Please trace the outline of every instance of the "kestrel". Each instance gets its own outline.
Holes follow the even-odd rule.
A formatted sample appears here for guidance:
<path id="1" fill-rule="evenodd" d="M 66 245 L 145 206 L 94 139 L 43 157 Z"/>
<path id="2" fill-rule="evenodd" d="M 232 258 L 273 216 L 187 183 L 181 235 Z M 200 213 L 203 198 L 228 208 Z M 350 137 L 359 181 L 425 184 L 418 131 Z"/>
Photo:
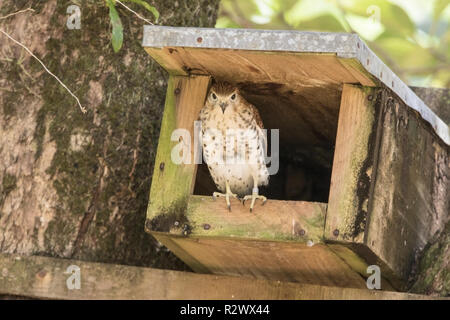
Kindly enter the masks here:
<path id="1" fill-rule="evenodd" d="M 230 197 L 242 197 L 243 203 L 251 198 L 250 212 L 252 212 L 256 199 L 261 199 L 263 204 L 267 201 L 266 197 L 259 195 L 258 186 L 268 185 L 269 173 L 265 163 L 265 151 L 267 147 L 267 141 L 263 129 L 263 124 L 257 109 L 243 98 L 238 89 L 226 82 L 217 82 L 212 85 L 207 97 L 205 104 L 200 113 L 200 119 L 202 126 L 202 131 L 201 135 L 204 159 L 208 166 L 211 175 L 218 189 L 224 193 L 214 192 L 213 199 L 223 196 L 226 200 L 227 208 L 231 211 Z"/>

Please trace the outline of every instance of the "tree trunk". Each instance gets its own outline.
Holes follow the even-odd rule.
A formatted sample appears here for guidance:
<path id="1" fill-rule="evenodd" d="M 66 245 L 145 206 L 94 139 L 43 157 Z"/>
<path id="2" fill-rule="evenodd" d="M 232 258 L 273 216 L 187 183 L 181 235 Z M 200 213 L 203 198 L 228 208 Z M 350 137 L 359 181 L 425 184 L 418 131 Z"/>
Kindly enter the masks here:
<path id="1" fill-rule="evenodd" d="M 172 269 L 186 269 L 185 265 L 157 244 L 155 240 L 144 232 L 144 223 L 165 95 L 167 75 L 145 52 L 141 45 L 144 21 L 117 4 L 124 29 L 124 44 L 119 53 L 114 53 L 110 42 L 111 32 L 108 10 L 104 1 L 2 1 L 0 5 L 0 17 L 31 6 L 34 10 L 0 20 L 0 28 L 30 48 L 75 94 L 89 111 L 83 115 L 72 96 L 33 59 L 24 50 L 0 33 L 0 177 L 0 252 L 41 255 Z M 164 25 L 214 27 L 219 0 L 155 0 L 150 2 L 161 12 L 159 23 Z M 70 4 L 78 4 L 81 10 L 81 30 L 71 30 L 65 26 L 69 16 L 66 11 Z M 152 21 L 151 13 L 127 1 L 129 6 Z"/>

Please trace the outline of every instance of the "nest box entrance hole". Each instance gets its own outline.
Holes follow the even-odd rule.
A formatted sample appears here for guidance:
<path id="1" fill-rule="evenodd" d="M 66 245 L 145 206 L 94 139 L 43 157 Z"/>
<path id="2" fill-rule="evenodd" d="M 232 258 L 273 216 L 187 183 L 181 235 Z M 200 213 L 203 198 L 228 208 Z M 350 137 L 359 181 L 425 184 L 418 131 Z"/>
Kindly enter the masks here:
<path id="1" fill-rule="evenodd" d="M 336 85 L 320 86 L 307 85 L 303 82 L 293 83 L 254 81 L 243 81 L 227 78 L 215 78 L 218 80 L 230 82 L 237 86 L 246 100 L 256 106 L 260 114 L 267 132 L 268 140 L 268 157 L 272 149 L 271 129 L 279 129 L 279 171 L 269 177 L 269 186 L 261 188 L 261 193 L 270 199 L 321 202 L 328 202 L 330 186 L 339 110 L 341 95 L 341 87 Z M 206 163 L 198 164 L 194 195 L 210 195 L 217 189 L 210 175 Z"/>

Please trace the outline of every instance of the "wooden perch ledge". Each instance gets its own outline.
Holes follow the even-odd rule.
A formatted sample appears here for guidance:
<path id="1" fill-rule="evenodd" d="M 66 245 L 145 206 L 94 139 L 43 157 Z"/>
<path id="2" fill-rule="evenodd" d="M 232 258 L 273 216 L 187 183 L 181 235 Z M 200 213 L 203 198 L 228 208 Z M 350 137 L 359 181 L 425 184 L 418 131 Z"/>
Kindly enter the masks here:
<path id="1" fill-rule="evenodd" d="M 239 277 L 197 274 L 186 272 L 171 271 L 147 268 L 70 260 L 35 256 L 23 256 L 4 254 L 0 254 L 0 295 L 13 295 L 43 299 L 201 299 L 332 299 L 395 299 L 404 300 L 433 298 L 427 296 L 393 292 L 362 289 L 341 288 Z M 80 267 L 81 283 L 80 289 L 69 290 L 66 283 L 69 276 L 66 272 L 67 268 L 72 265 Z"/>

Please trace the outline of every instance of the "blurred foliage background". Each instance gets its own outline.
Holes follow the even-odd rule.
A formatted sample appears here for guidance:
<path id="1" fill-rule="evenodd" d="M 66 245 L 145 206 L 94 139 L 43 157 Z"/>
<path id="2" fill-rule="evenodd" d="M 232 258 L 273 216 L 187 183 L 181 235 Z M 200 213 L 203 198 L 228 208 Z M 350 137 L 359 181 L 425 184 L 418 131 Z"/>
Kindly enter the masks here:
<path id="1" fill-rule="evenodd" d="M 358 33 L 375 53 L 404 81 L 410 85 L 450 88 L 450 0 L 265 0 L 222 0 L 216 27 L 221 28 L 245 28 L 301 30 Z"/>

